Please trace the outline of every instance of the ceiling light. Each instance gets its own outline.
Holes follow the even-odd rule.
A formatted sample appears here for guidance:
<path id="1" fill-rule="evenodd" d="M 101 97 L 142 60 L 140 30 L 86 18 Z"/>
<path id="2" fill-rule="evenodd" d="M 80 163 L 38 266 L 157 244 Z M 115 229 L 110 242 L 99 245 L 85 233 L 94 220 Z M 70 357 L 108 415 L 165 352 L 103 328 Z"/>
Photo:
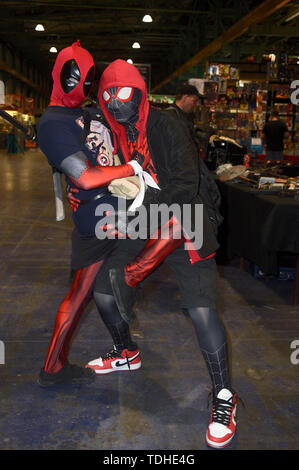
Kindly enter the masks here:
<path id="1" fill-rule="evenodd" d="M 153 21 L 151 16 L 147 14 L 147 15 L 144 16 L 142 20 L 144 22 L 145 22 L 149 23 Z"/>
<path id="2" fill-rule="evenodd" d="M 35 28 L 36 31 L 45 31 L 45 29 L 43 25 L 41 24 L 37 24 Z"/>
<path id="3" fill-rule="evenodd" d="M 132 46 L 132 48 L 140 48 L 141 47 L 139 43 L 138 42 L 134 42 Z"/>
<path id="4" fill-rule="evenodd" d="M 129 64 L 133 64 L 133 60 L 132 59 L 128 59 L 127 61 Z"/>
<path id="5" fill-rule="evenodd" d="M 56 47 L 52 46 L 49 51 L 52 53 L 57 53 L 57 51 Z"/>

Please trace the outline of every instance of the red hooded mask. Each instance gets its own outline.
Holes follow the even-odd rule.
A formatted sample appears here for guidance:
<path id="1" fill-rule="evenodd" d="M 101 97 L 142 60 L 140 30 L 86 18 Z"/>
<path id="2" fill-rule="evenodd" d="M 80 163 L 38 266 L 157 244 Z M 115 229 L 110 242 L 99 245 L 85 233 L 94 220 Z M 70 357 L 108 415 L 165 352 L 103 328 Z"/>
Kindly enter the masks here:
<path id="1" fill-rule="evenodd" d="M 101 77 L 99 87 L 99 104 L 112 130 L 114 138 L 114 153 L 117 153 L 117 138 L 120 145 L 121 149 L 126 161 L 130 161 L 130 156 L 128 148 L 128 143 L 125 126 L 115 120 L 111 113 L 107 110 L 107 99 L 110 100 L 106 91 L 112 88 L 117 89 L 115 96 L 122 97 L 122 89 L 125 88 L 125 92 L 130 88 L 139 90 L 141 95 L 138 112 L 138 118 L 135 127 L 139 132 L 139 140 L 142 141 L 146 138 L 146 126 L 149 110 L 149 103 L 147 97 L 147 93 L 146 84 L 141 75 L 136 67 L 121 59 L 117 59 L 110 64 L 104 71 Z M 124 93 L 122 99 L 124 102 L 131 98 Z"/>
<path id="2" fill-rule="evenodd" d="M 53 83 L 53 87 L 51 96 L 50 105 L 56 105 L 71 108 L 79 107 L 87 96 L 93 81 L 95 70 L 94 60 L 89 52 L 80 46 L 80 41 L 79 40 L 70 46 L 61 50 L 58 55 L 52 71 Z"/>

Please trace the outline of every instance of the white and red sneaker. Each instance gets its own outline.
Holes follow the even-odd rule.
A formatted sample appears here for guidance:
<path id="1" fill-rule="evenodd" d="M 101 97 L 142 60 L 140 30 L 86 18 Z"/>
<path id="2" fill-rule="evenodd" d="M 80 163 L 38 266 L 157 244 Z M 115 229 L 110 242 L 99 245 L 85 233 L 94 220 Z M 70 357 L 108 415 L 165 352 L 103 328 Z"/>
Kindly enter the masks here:
<path id="1" fill-rule="evenodd" d="M 103 356 L 90 362 L 85 366 L 94 370 L 96 374 L 106 374 L 119 371 L 130 371 L 139 369 L 141 366 L 140 352 L 139 349 L 133 350 L 125 349 L 121 351 L 117 351 L 114 346 L 114 349 Z"/>
<path id="2" fill-rule="evenodd" d="M 210 446 L 216 448 L 223 448 L 229 444 L 234 436 L 236 429 L 236 411 L 237 407 L 236 403 L 237 399 L 237 395 L 224 387 L 213 401 L 211 418 L 206 435 L 206 443 Z"/>

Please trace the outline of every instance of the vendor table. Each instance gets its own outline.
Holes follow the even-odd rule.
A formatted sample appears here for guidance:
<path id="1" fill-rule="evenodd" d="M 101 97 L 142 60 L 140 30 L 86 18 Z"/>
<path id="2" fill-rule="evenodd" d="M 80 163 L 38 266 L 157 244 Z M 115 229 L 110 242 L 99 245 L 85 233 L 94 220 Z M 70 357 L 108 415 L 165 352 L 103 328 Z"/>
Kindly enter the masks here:
<path id="1" fill-rule="evenodd" d="M 249 260 L 259 266 L 265 275 L 278 274 L 278 256 L 279 252 L 293 253 L 296 257 L 296 275 L 294 293 L 294 303 L 299 304 L 299 201 L 290 197 L 261 193 L 244 183 L 236 182 L 223 182 L 217 181 L 222 197 L 222 212 L 225 218 L 220 231 L 220 242 L 225 244 L 226 253 L 229 259 L 235 255 Z"/>

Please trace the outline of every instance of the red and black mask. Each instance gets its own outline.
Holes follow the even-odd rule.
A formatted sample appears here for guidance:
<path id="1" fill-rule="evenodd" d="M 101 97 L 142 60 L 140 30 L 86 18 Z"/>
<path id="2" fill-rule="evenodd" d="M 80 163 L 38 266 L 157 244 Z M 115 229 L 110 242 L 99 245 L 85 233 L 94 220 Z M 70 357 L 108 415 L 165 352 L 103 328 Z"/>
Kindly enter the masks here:
<path id="1" fill-rule="evenodd" d="M 53 87 L 50 104 L 58 105 L 72 108 L 79 107 L 87 96 L 90 90 L 94 78 L 95 70 L 94 62 L 92 57 L 88 51 L 80 46 L 80 42 L 78 41 L 71 46 L 62 50 L 58 55 L 52 72 L 53 82 Z"/>
<path id="2" fill-rule="evenodd" d="M 121 59 L 117 59 L 107 66 L 100 77 L 98 100 L 103 113 L 113 133 L 114 153 L 117 153 L 117 149 L 120 147 L 126 161 L 131 160 L 131 154 L 128 148 L 128 142 L 135 143 L 139 139 L 142 143 L 146 137 L 147 122 L 149 111 L 149 103 L 147 97 L 147 91 L 146 84 L 139 71 L 136 67 Z"/>
<path id="3" fill-rule="evenodd" d="M 139 107 L 141 100 L 142 93 L 139 89 L 130 87 L 113 87 L 106 89 L 103 93 L 103 97 L 107 110 L 116 121 L 121 124 L 134 126 L 138 120 L 139 116 Z"/>

